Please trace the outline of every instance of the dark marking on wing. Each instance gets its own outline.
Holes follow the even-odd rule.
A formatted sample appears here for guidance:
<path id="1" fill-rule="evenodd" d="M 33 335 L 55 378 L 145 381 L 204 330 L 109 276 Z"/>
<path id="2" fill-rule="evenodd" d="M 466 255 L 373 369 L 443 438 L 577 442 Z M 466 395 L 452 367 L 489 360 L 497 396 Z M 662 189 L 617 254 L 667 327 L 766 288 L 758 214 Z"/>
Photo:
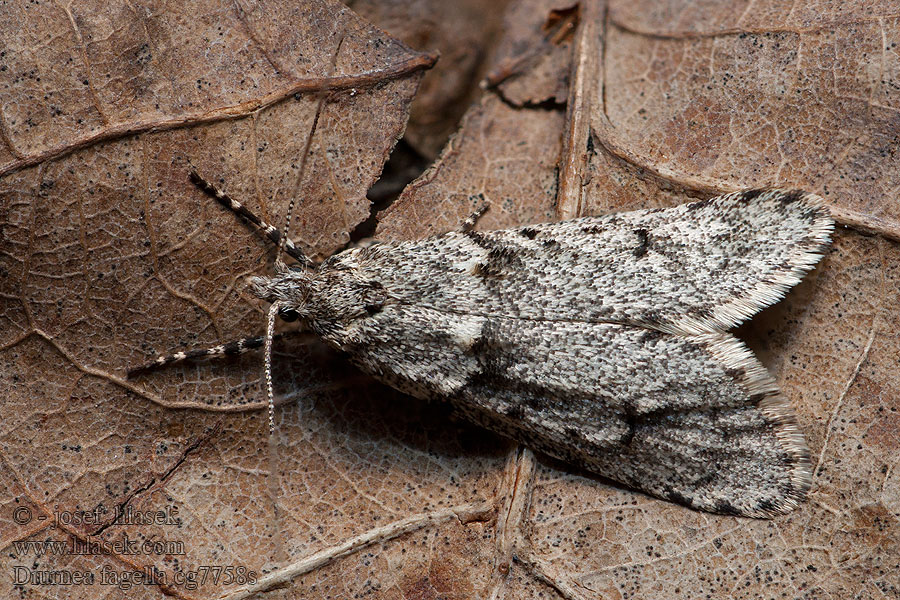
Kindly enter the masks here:
<path id="1" fill-rule="evenodd" d="M 693 505 L 693 499 L 682 494 L 670 487 L 665 490 L 665 497 L 669 500 L 673 502 L 679 503 L 685 506 L 692 507 Z"/>
<path id="2" fill-rule="evenodd" d="M 650 246 L 650 236 L 648 230 L 641 227 L 633 232 L 638 236 L 638 246 L 633 251 L 634 256 L 640 258 L 647 254 Z"/>
<path id="3" fill-rule="evenodd" d="M 523 412 L 522 407 L 516 404 L 510 404 L 505 411 L 505 415 L 512 419 L 519 420 L 523 417 Z"/>
<path id="4" fill-rule="evenodd" d="M 640 343 L 652 346 L 656 344 L 655 343 L 666 335 L 657 330 L 648 329 L 643 332 L 640 339 Z"/>
<path id="5" fill-rule="evenodd" d="M 725 368 L 725 374 L 734 380 L 740 382 L 746 380 L 746 373 L 745 369 L 741 368 Z"/>
<path id="6" fill-rule="evenodd" d="M 694 211 L 708 207 L 712 203 L 713 197 L 702 201 L 695 202 L 685 205 L 686 210 L 690 211 Z"/>
<path id="7" fill-rule="evenodd" d="M 779 197 L 779 200 L 782 206 L 786 206 L 790 204 L 794 203 L 802 199 L 805 195 L 804 191 L 796 190 L 792 190 L 784 194 Z"/>
<path id="8" fill-rule="evenodd" d="M 765 192 L 765 190 L 759 189 L 754 189 L 752 190 L 747 190 L 741 194 L 741 200 L 744 202 L 750 202 Z"/>
<path id="9" fill-rule="evenodd" d="M 478 263 L 473 267 L 472 273 L 474 276 L 486 279 L 494 277 L 499 277 L 501 274 L 501 272 L 492 268 L 488 263 Z"/>
<path id="10" fill-rule="evenodd" d="M 479 246 L 488 250 L 493 247 L 492 241 L 483 233 L 478 231 L 472 230 L 468 230 L 463 233 L 467 237 L 474 243 Z"/>
<path id="11" fill-rule="evenodd" d="M 624 420 L 628 428 L 626 433 L 621 439 L 621 443 L 626 446 L 630 446 L 633 440 L 637 430 L 644 420 L 637 416 L 634 412 L 631 406 L 625 405 L 625 411 Z"/>
<path id="12" fill-rule="evenodd" d="M 715 512 L 725 515 L 733 515 L 737 516 L 742 514 L 740 510 L 735 507 L 730 503 L 724 500 L 718 500 L 715 505 Z M 767 501 L 763 501 L 764 504 Z"/>
<path id="13" fill-rule="evenodd" d="M 747 404 L 751 406 L 755 406 L 759 404 L 762 400 L 766 398 L 767 394 L 762 393 L 758 393 L 749 396 Z"/>
<path id="14" fill-rule="evenodd" d="M 515 270 L 521 267 L 521 261 L 514 248 L 497 244 L 490 249 L 486 258 L 483 262 L 476 264 L 473 270 L 473 274 L 485 278 L 493 278 L 502 277 L 507 270 Z"/>

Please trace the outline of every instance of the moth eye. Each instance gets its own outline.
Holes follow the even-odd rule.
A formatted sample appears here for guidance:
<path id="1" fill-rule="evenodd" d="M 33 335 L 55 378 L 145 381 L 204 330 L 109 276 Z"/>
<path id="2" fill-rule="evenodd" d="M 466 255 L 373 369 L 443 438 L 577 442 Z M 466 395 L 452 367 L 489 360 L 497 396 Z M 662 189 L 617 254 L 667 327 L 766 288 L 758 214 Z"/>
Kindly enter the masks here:
<path id="1" fill-rule="evenodd" d="M 289 310 L 280 310 L 278 314 L 281 319 L 286 322 L 292 322 L 296 321 L 299 317 L 298 313 L 296 311 L 288 309 Z"/>
<path id="2" fill-rule="evenodd" d="M 364 307 L 369 316 L 372 316 L 379 313 L 382 309 L 382 305 L 378 304 L 368 304 Z"/>

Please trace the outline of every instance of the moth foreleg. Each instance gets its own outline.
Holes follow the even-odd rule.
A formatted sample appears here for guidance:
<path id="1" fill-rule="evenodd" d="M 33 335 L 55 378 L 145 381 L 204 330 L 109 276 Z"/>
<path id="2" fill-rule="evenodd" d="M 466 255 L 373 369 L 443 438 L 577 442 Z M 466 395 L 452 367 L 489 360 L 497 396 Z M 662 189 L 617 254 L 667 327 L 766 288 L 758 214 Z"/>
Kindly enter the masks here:
<path id="1" fill-rule="evenodd" d="M 490 207 L 490 203 L 485 203 L 479 207 L 462 222 L 459 228 L 460 232 L 467 232 L 473 229 L 480 217 L 484 215 Z"/>

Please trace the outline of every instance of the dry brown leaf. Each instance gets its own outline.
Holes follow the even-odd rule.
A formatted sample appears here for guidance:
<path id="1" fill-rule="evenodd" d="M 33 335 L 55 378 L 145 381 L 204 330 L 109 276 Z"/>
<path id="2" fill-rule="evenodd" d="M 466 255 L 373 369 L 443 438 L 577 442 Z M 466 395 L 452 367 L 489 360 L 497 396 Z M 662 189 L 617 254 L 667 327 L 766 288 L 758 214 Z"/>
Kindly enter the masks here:
<path id="1" fill-rule="evenodd" d="M 478 85 L 501 28 L 500 18 L 509 0 L 457 0 L 450 2 L 443 0 L 346 0 L 346 4 L 361 16 L 417 50 L 440 53 L 440 61 L 425 76 L 411 108 L 409 122 L 404 139 L 430 161 L 434 159 L 458 125 L 461 117 L 470 103 L 479 95 Z"/>
<path id="2" fill-rule="evenodd" d="M 476 225 L 482 229 L 497 229 L 519 223 L 533 223 L 554 220 L 553 201 L 556 195 L 557 164 L 561 149 L 560 132 L 565 120 L 561 110 L 532 109 L 524 112 L 507 105 L 493 94 L 487 94 L 479 103 L 471 107 L 462 121 L 460 131 L 451 139 L 437 163 L 416 181 L 409 185 L 397 201 L 379 216 L 378 239 L 413 239 L 454 229 L 479 207 L 487 204 L 491 207 Z"/>
<path id="3" fill-rule="evenodd" d="M 0 536 L 4 552 L 0 586 L 11 585 L 12 567 L 124 571 L 150 564 L 169 574 L 219 564 L 272 572 L 260 585 L 284 584 L 266 598 L 498 598 L 897 597 L 900 586 L 897 345 L 898 264 L 894 156 L 888 117 L 899 95 L 863 95 L 875 72 L 887 83 L 900 78 L 888 49 L 900 32 L 896 16 L 886 10 L 822 7 L 810 2 L 782 11 L 777 3 L 649 3 L 581 3 L 567 112 L 521 107 L 491 91 L 472 109 L 439 162 L 384 215 L 380 235 L 407 238 L 453 226 L 484 198 L 492 202 L 481 228 L 644 206 L 669 205 L 721 190 L 776 181 L 822 193 L 851 230 L 840 231 L 824 264 L 783 302 L 742 329 L 795 404 L 818 466 L 810 500 L 790 516 L 764 522 L 708 515 L 618 488 L 451 419 L 447 407 L 421 404 L 341 369 L 339 360 L 317 346 L 282 346 L 275 366 L 285 400 L 279 409 L 274 463 L 267 450 L 257 356 L 189 365 L 125 382 L 122 372 L 152 351 L 204 345 L 259 330 L 259 307 L 241 296 L 243 275 L 265 268 L 262 242 L 184 183 L 185 156 L 277 223 L 316 99 L 280 102 L 252 117 L 259 95 L 226 78 L 205 113 L 195 92 L 196 77 L 172 96 L 152 119 L 165 122 L 166 131 L 43 128 L 19 117 L 11 130 L 9 107 L 46 106 L 28 75 L 2 89 L 37 98 L 2 105 L 9 164 L 0 183 L 2 385 L 12 392 L 2 406 Z M 405 70 L 386 77 L 388 84 L 330 96 L 317 129 L 330 152 L 313 151 L 297 235 L 308 250 L 324 254 L 339 246 L 366 209 L 352 209 L 380 164 L 361 148 L 387 152 L 416 79 Z M 106 527 L 100 537 L 184 541 L 186 554 L 17 557 L 14 541 L 84 537 L 91 527 L 14 523 L 15 513 L 88 510 L 99 504 L 178 513 L 178 525 Z M 223 56 L 246 59 L 250 48 L 288 47 L 290 34 L 317 50 L 316 81 L 330 71 L 330 46 L 293 27 L 276 35 L 249 34 L 252 10 L 234 22 L 233 8 L 209 20 L 225 30 Z M 138 585 L 129 597 L 250 597 L 245 587 L 208 583 L 195 592 L 182 586 Z M 123 596 L 114 586 L 27 587 L 34 597 Z M 365 44 L 378 36 L 345 14 L 341 26 L 331 14 L 316 21 Z M 379 36 L 390 66 L 424 60 Z M 534 77 L 517 97 L 538 98 L 542 90 Z M 260 161 L 250 132 L 269 132 Z M 242 118 L 221 122 L 224 107 L 242 107 Z M 170 52 L 197 37 L 171 36 Z M 27 35 L 31 55 L 50 48 Z M 111 79 L 140 88 L 133 73 Z M 247 78 L 260 87 L 275 74 Z"/>
<path id="4" fill-rule="evenodd" d="M 304 456 L 278 452 L 285 469 L 333 474 L 300 483 L 288 477 L 277 494 L 287 539 L 281 540 L 269 487 L 269 463 L 258 357 L 165 370 L 128 381 L 124 372 L 160 352 L 214 344 L 261 332 L 261 308 L 243 294 L 245 275 L 266 270 L 267 251 L 260 237 L 192 186 L 187 178 L 190 163 L 271 222 L 280 223 L 311 138 L 293 234 L 304 249 L 321 257 L 344 245 L 350 231 L 370 214 L 365 194 L 402 131 L 421 74 L 435 59 L 413 51 L 361 20 L 339 2 L 322 2 L 279 2 L 72 6 L 17 4 L 3 6 L 0 69 L 0 224 L 0 369 L 2 401 L 0 528 L 0 596 L 9 597 L 15 588 L 28 597 L 121 597 L 116 578 L 145 569 L 158 569 L 160 577 L 129 592 L 140 597 L 218 597 L 273 569 L 288 546 L 294 555 L 305 555 L 342 540 L 353 523 L 371 524 L 353 502 L 339 508 L 356 475 L 339 478 L 340 457 L 316 452 L 314 418 L 294 422 Z M 331 356 L 294 344 L 295 351 L 279 362 L 280 389 L 297 389 L 311 402 L 323 393 L 327 416 L 352 428 L 354 419 L 335 412 L 345 381 L 335 382 Z M 97 542 L 87 553 L 37 557 L 18 541 Z M 24 566 L 27 573 L 55 572 L 54 578 L 92 572 L 93 584 L 15 586 Z M 164 510 L 168 522 L 161 525 L 111 522 L 117 507 L 139 513 Z M 203 566 L 241 569 L 197 585 L 176 579 Z M 320 430 L 338 432 L 324 412 Z M 77 519 L 84 511 L 97 511 L 92 523 Z M 128 539 L 139 546 L 101 546 Z M 360 437 L 371 435 L 371 418 Z"/>
<path id="5" fill-rule="evenodd" d="M 504 35 L 498 46 L 494 56 L 495 64 L 488 75 L 486 83 L 497 90 L 504 100 L 515 106 L 550 104 L 562 105 L 566 102 L 571 60 L 573 35 L 578 22 L 579 4 L 572 0 L 521 0 L 511 5 L 504 22 Z"/>

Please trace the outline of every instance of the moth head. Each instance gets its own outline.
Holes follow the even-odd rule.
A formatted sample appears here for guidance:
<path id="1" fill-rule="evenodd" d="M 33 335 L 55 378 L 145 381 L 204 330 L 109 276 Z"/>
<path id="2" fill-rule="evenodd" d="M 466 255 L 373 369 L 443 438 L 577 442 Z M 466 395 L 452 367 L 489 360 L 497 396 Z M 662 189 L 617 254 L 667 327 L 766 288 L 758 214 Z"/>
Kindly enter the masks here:
<path id="1" fill-rule="evenodd" d="M 351 250 L 326 260 L 317 270 L 303 267 L 276 267 L 276 275 L 272 277 L 254 277 L 250 279 L 250 290 L 256 296 L 270 303 L 279 303 L 278 316 L 285 321 L 304 320 L 320 331 L 333 330 L 335 326 L 345 325 L 357 319 L 372 316 L 380 312 L 387 295 L 383 286 L 368 275 L 365 269 L 356 260 L 355 253 Z"/>
<path id="2" fill-rule="evenodd" d="M 315 273 L 303 267 L 282 267 L 276 266 L 276 277 L 252 277 L 249 281 L 251 293 L 267 302 L 279 304 L 278 316 L 285 321 L 294 321 L 298 319 L 307 317 L 306 310 L 310 293 L 310 285 Z"/>

